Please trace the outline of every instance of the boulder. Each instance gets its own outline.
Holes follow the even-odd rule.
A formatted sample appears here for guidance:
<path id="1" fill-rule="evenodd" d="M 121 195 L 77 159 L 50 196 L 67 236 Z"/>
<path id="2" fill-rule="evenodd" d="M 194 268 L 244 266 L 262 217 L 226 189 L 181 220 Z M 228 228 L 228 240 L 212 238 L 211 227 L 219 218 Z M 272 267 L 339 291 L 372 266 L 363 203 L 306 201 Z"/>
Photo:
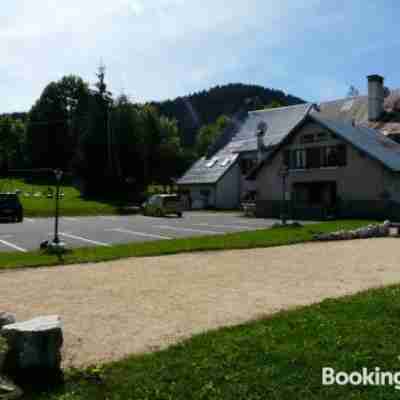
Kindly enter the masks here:
<path id="1" fill-rule="evenodd" d="M 387 220 L 386 219 L 383 224 L 379 225 L 379 232 L 381 236 L 389 236 L 390 232 L 391 222 Z"/>
<path id="2" fill-rule="evenodd" d="M 63 338 L 61 321 L 58 316 L 45 316 L 26 321 L 4 326 L 1 332 L 2 336 L 6 338 L 9 350 L 8 350 L 4 365 L 4 371 L 18 382 L 23 382 L 29 377 L 36 381 L 37 377 L 52 380 L 58 379 L 61 375 L 61 349 L 63 342 Z"/>
<path id="3" fill-rule="evenodd" d="M 16 322 L 16 318 L 15 315 L 7 312 L 0 312 L 0 329 L 1 329 L 6 325 L 12 324 Z"/>
<path id="4" fill-rule="evenodd" d="M 22 390 L 7 378 L 0 376 L 0 400 L 15 400 L 21 398 L 23 394 Z"/>

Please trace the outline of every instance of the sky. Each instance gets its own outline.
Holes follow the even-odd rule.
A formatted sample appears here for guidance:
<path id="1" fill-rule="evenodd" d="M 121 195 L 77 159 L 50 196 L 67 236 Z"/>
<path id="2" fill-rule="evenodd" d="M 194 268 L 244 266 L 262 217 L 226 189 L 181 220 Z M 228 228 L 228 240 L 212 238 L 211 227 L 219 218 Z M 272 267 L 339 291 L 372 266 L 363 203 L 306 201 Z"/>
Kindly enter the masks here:
<path id="1" fill-rule="evenodd" d="M 250 83 L 281 90 L 309 101 L 317 102 L 346 96 L 350 85 L 354 85 L 362 93 L 366 93 L 366 75 L 378 73 L 384 75 L 387 87 L 400 88 L 398 17 L 400 6 L 399 0 L 229 0 L 56 0 L 14 0 L 3 3 L 0 12 L 0 112 L 27 111 L 39 97 L 46 84 L 70 74 L 79 75 L 92 86 L 96 80 L 96 71 L 101 61 L 106 67 L 106 80 L 113 95 L 126 94 L 134 101 L 141 102 L 173 98 L 227 83 Z"/>

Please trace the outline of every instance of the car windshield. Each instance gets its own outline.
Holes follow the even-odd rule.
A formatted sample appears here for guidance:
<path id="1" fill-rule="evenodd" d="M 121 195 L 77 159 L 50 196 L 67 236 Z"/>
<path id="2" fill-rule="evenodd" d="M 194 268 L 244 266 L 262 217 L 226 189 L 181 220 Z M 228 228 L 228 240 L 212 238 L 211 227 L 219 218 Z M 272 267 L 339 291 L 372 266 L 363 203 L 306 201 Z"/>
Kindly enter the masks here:
<path id="1" fill-rule="evenodd" d="M 16 204 L 17 202 L 17 196 L 15 195 L 0 194 L 0 203 L 1 205 L 10 204 Z"/>

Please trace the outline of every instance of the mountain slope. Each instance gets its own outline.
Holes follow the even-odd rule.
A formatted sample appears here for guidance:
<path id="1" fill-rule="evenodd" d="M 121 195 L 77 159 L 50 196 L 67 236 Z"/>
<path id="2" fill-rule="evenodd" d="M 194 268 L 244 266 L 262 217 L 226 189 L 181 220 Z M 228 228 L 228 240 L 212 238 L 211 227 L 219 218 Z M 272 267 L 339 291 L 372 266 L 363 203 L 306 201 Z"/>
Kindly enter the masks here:
<path id="1" fill-rule="evenodd" d="M 280 90 L 270 89 L 255 85 L 247 85 L 238 83 L 223 86 L 219 86 L 183 97 L 179 97 L 173 100 L 169 100 L 158 103 L 153 103 L 158 109 L 160 113 L 168 117 L 177 119 L 179 127 L 182 132 L 184 145 L 189 148 L 194 145 L 198 129 L 202 126 L 214 122 L 219 116 L 224 115 L 231 116 L 243 108 L 247 99 L 257 99 L 257 102 L 262 105 L 267 105 L 273 102 L 278 102 L 282 105 L 291 105 L 304 103 L 303 99 L 287 94 Z"/>

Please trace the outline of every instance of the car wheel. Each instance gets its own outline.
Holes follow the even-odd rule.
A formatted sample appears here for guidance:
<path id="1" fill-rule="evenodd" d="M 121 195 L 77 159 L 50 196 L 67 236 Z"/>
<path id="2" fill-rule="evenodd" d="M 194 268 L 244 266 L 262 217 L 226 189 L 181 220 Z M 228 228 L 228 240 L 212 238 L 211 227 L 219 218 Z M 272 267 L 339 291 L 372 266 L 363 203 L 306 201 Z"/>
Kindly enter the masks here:
<path id="1" fill-rule="evenodd" d="M 178 212 L 177 215 L 179 218 L 182 218 L 183 215 L 182 212 Z"/>

